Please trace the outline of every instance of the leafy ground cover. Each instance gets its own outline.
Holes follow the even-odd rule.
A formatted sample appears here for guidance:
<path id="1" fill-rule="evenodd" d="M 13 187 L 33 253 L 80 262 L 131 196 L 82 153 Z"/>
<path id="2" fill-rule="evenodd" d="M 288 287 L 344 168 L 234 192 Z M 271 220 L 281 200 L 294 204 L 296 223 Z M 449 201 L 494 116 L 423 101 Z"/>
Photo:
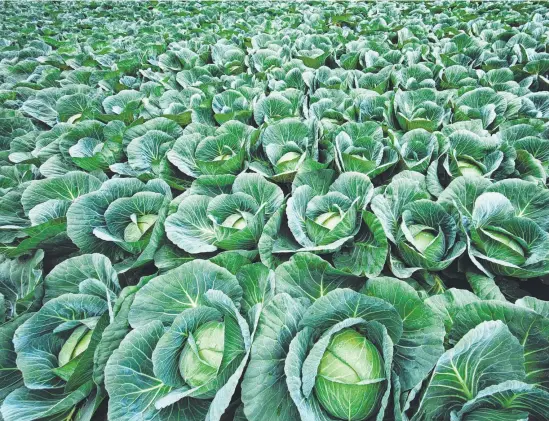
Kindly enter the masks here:
<path id="1" fill-rule="evenodd" d="M 545 3 L 461 2 L 401 3 L 315 2 L 48 2 L 3 2 L 0 8 L 0 420 L 11 421 L 175 421 L 333 421 L 337 420 L 416 421 L 549 420 L 549 129 L 549 9 Z"/>

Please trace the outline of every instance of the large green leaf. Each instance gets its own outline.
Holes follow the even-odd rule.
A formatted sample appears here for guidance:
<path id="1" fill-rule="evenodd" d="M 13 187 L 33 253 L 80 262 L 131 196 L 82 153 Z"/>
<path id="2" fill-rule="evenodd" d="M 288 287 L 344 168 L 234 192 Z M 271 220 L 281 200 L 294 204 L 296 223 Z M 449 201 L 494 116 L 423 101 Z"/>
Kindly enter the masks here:
<path id="1" fill-rule="evenodd" d="M 32 421 L 55 416 L 61 414 L 72 411 L 70 410 L 84 400 L 91 392 L 93 388 L 93 383 L 89 381 L 73 392 L 65 393 L 62 389 L 42 390 L 33 390 L 22 387 L 17 389 L 8 396 L 2 406 L 2 415 L 5 421 Z"/>
<path id="2" fill-rule="evenodd" d="M 549 228 L 549 192 L 545 189 L 540 189 L 536 184 L 517 179 L 501 180 L 489 187 L 486 191 L 501 193 L 510 200 L 514 207 L 516 216 L 528 218 L 534 220 L 538 225 L 544 229 Z"/>
<path id="3" fill-rule="evenodd" d="M 286 293 L 295 298 L 306 298 L 313 301 L 338 288 L 347 288 L 358 289 L 363 285 L 363 281 L 358 277 L 334 268 L 326 261 L 320 257 L 311 253 L 305 252 L 293 255 L 289 261 L 278 266 L 275 272 L 276 285 L 275 288 L 277 294 L 282 293 Z"/>
<path id="4" fill-rule="evenodd" d="M 441 294 L 434 295 L 425 300 L 425 303 L 435 311 L 443 322 L 447 333 L 450 332 L 458 311 L 463 306 L 472 302 L 480 301 L 479 297 L 467 290 L 466 290 L 452 288 Z"/>
<path id="5" fill-rule="evenodd" d="M 500 410 L 502 414 L 509 413 L 516 411 L 525 411 L 536 419 L 543 420 L 549 419 L 549 393 L 532 385 L 517 381 L 510 380 L 486 388 L 479 392 L 477 396 L 465 404 L 457 413 L 455 421 L 478 419 L 478 415 L 481 409 L 485 410 L 489 416 L 490 410 L 494 411 L 492 416 L 496 417 Z"/>
<path id="6" fill-rule="evenodd" d="M 549 366 L 544 350 L 549 346 L 549 320 L 537 313 L 527 308 L 518 306 L 502 301 L 479 301 L 464 306 L 457 312 L 452 330 L 450 334 L 450 340 L 457 341 L 471 329 L 482 322 L 496 320 L 502 321 L 519 341 L 524 348 L 524 368 L 526 372 L 526 382 L 537 384 L 545 389 L 549 388 L 548 376 Z"/>
<path id="7" fill-rule="evenodd" d="M 167 217 L 166 222 L 166 236 L 176 245 L 189 253 L 213 252 L 218 248 L 213 244 L 215 240 L 215 233 L 211 222 L 207 216 L 207 211 L 211 198 L 207 196 L 197 195 L 191 195 L 183 200 L 179 205 L 177 212 Z"/>
<path id="8" fill-rule="evenodd" d="M 349 247 L 345 247 L 334 255 L 334 261 L 336 268 L 350 272 L 358 276 L 363 275 L 370 277 L 379 276 L 385 265 L 389 248 L 388 241 L 381 223 L 377 217 L 371 212 L 364 211 L 362 214 L 362 225 L 353 242 Z"/>
<path id="9" fill-rule="evenodd" d="M 236 274 L 237 279 L 243 290 L 242 309 L 243 314 L 247 314 L 258 304 L 263 305 L 270 300 L 274 294 L 276 276 L 274 271 L 270 270 L 261 263 L 252 263 L 240 267 Z"/>
<path id="10" fill-rule="evenodd" d="M 99 189 L 102 183 L 99 179 L 90 174 L 74 171 L 66 174 L 60 177 L 33 181 L 24 192 L 21 201 L 23 207 L 27 213 L 36 206 L 49 200 L 60 200 L 72 202 L 83 195 Z"/>
<path id="11" fill-rule="evenodd" d="M 423 396 L 417 413 L 412 419 L 416 421 L 437 419 L 444 420 L 450 420 L 450 411 L 458 410 L 468 401 L 475 398 L 481 390 L 508 380 L 522 380 L 524 376 L 524 359 L 522 346 L 502 321 L 489 321 L 480 324 L 465 334 L 455 347 L 443 354 L 437 363 L 430 381 Z"/>
<path id="12" fill-rule="evenodd" d="M 65 260 L 53 268 L 44 280 L 45 288 L 45 293 L 44 300 L 48 301 L 65 293 L 89 293 L 86 288 L 92 280 L 100 283 L 99 288 L 103 287 L 103 296 L 106 297 L 110 292 L 117 294 L 120 289 L 117 273 L 112 266 L 111 261 L 105 256 L 97 253 L 73 257 Z"/>
<path id="13" fill-rule="evenodd" d="M 361 292 L 371 296 L 383 299 L 393 305 L 398 312 L 403 322 L 403 331 L 399 341 L 395 342 L 395 349 L 393 370 L 398 374 L 402 391 L 410 390 L 424 380 L 444 351 L 443 344 L 445 333 L 441 320 L 434 311 L 425 304 L 414 289 L 403 281 L 386 277 L 381 277 L 368 280 Z"/>
<path id="14" fill-rule="evenodd" d="M 252 421 L 264 421 L 271 420 L 282 421 L 299 418 L 297 409 L 288 392 L 284 370 L 284 361 L 287 355 L 290 343 L 298 331 L 298 325 L 305 309 L 302 303 L 286 294 L 278 294 L 266 306 L 261 315 L 253 346 L 250 360 L 242 384 L 242 397 L 246 418 Z"/>
<path id="15" fill-rule="evenodd" d="M 0 328 L 0 384 L 2 385 L 0 388 L 0 405 L 9 393 L 23 385 L 23 377 L 16 364 L 16 355 L 12 341 L 15 330 L 31 316 L 31 313 L 26 313 L 9 322 L 3 324 Z"/>
<path id="16" fill-rule="evenodd" d="M 211 289 L 216 289 L 226 294 L 232 300 L 238 303 L 242 296 L 242 289 L 238 284 L 237 278 L 227 270 L 210 262 L 202 260 L 194 260 L 152 279 L 142 288 L 137 292 L 128 316 L 130 324 L 134 328 L 143 326 L 152 321 L 160 321 L 167 325 L 172 323 L 178 314 L 184 310 L 204 303 L 204 294 Z"/>
<path id="17" fill-rule="evenodd" d="M 403 325 L 401 317 L 393 305 L 382 299 L 356 292 L 346 288 L 341 288 L 332 291 L 316 300 L 307 311 L 301 322 L 301 326 L 306 327 L 323 330 L 327 329 L 336 323 L 348 319 L 363 319 L 366 321 L 375 321 L 385 327 L 389 336 L 395 344 L 400 340 L 403 330 Z"/>
<path id="18" fill-rule="evenodd" d="M 104 373 L 107 362 L 113 351 L 117 349 L 123 339 L 131 330 L 128 319 L 129 311 L 135 297 L 135 293 L 138 287 L 126 287 L 120 294 L 117 304 L 118 310 L 109 324 L 103 331 L 99 342 L 93 356 L 93 380 L 98 385 L 102 385 L 104 381 Z"/>
<path id="19" fill-rule="evenodd" d="M 5 311 L 0 316 L 3 319 L 15 317 L 23 312 L 30 307 L 33 302 L 41 299 L 40 291 L 36 291 L 42 278 L 41 264 L 44 257 L 44 253 L 41 249 L 32 254 L 20 257 L 16 259 L 6 259 L 0 262 L 0 293 L 3 297 Z"/>
<path id="20" fill-rule="evenodd" d="M 160 338 L 164 332 L 164 328 L 161 322 L 153 321 L 134 330 L 125 337 L 118 349 L 114 351 L 105 368 L 105 385 L 110 397 L 109 412 L 109 419 L 132 420 L 136 417 L 143 417 L 152 421 L 191 420 L 199 420 L 204 419 L 209 405 L 209 401 L 197 399 L 186 399 L 178 402 L 164 409 L 156 409 L 155 402 L 171 392 L 172 388 L 166 385 L 156 378 L 153 371 L 152 354 Z"/>

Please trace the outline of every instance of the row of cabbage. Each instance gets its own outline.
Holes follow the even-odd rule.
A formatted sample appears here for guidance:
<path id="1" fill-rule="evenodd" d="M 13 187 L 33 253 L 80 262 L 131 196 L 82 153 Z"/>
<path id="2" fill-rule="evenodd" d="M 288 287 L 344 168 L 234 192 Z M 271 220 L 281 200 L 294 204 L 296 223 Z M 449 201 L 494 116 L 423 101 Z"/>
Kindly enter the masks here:
<path id="1" fill-rule="evenodd" d="M 150 3 L 68 3 L 3 4 L 5 18 L 0 35 L 0 419 L 8 421 L 59 420 L 305 420 L 454 420 L 549 420 L 549 300 L 544 288 L 549 274 L 549 158 L 548 9 L 542 4 L 403 3 L 397 4 Z"/>

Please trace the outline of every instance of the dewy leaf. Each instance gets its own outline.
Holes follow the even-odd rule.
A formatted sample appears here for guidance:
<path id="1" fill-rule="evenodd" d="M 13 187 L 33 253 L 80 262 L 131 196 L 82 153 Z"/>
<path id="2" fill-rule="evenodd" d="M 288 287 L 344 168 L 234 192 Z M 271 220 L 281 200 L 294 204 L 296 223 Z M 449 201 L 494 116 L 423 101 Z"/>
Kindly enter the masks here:
<path id="1" fill-rule="evenodd" d="M 450 420 L 450 412 L 461 407 L 468 401 L 475 398 L 481 390 L 507 380 L 522 380 L 524 376 L 524 366 L 523 347 L 502 321 L 490 321 L 482 323 L 465 334 L 455 347 L 443 354 L 437 363 L 431 379 L 423 396 L 417 414 L 411 419 L 415 421 L 439 419 L 444 420 Z"/>

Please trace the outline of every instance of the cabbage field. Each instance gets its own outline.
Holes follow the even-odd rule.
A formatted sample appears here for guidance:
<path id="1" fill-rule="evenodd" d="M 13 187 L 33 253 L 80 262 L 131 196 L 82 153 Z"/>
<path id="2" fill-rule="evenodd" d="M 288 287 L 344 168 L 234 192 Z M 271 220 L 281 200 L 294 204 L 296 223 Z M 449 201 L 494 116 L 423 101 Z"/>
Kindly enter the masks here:
<path id="1" fill-rule="evenodd" d="M 549 2 L 310 2 L 226 1 L 214 2 L 126 1 L 0 2 L 0 421 L 549 421 Z"/>

